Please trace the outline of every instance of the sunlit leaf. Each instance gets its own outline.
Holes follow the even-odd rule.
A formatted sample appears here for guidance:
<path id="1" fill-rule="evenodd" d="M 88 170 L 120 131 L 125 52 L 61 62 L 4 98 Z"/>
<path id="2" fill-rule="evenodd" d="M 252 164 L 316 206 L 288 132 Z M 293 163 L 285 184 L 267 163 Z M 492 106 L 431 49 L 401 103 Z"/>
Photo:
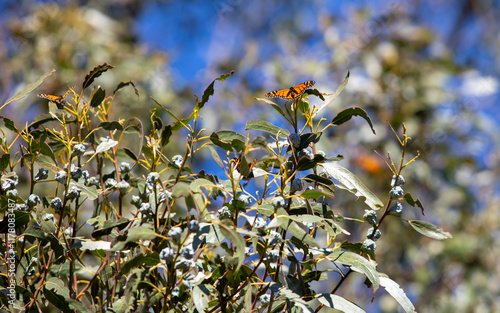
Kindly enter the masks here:
<path id="1" fill-rule="evenodd" d="M 258 101 L 260 101 L 269 104 L 279 113 L 286 119 L 287 119 L 287 115 L 285 113 L 278 104 L 277 104 L 270 100 L 266 98 L 254 98 Z"/>
<path id="2" fill-rule="evenodd" d="M 426 236 L 434 239 L 441 240 L 452 238 L 452 235 L 448 232 L 445 231 L 437 226 L 434 225 L 424 221 L 415 220 L 411 220 L 407 222 L 418 232 Z"/>
<path id="3" fill-rule="evenodd" d="M 362 196 L 366 197 L 365 202 L 368 206 L 374 210 L 380 209 L 383 205 L 382 201 L 374 194 L 351 172 L 345 168 L 338 164 L 338 162 L 329 162 L 321 164 L 321 165 L 329 175 L 339 182 L 346 189 L 354 194 L 359 197 Z"/>
<path id="4" fill-rule="evenodd" d="M 105 251 L 110 250 L 111 246 L 111 242 L 107 241 L 102 241 L 100 240 L 96 241 L 84 240 L 86 241 L 81 241 L 74 244 L 71 248 L 77 248 L 81 250 L 103 250 Z"/>
<path id="5" fill-rule="evenodd" d="M 131 221 L 125 218 L 122 218 L 117 221 L 107 220 L 104 223 L 102 228 L 94 230 L 92 233 L 92 237 L 95 238 L 110 234 L 112 230 L 116 227 L 120 230 L 122 230 L 129 225 L 130 222 Z"/>
<path id="6" fill-rule="evenodd" d="M 212 182 L 206 179 L 200 178 L 202 179 L 197 179 L 191 183 L 190 187 L 193 192 L 198 193 L 202 192 L 201 188 L 203 187 L 205 189 L 209 191 L 211 191 L 215 186 L 216 185 Z"/>
<path id="7" fill-rule="evenodd" d="M 267 121 L 260 120 L 254 121 L 253 120 L 246 123 L 245 131 L 246 130 L 257 130 L 262 131 L 282 138 L 286 138 L 291 134 L 288 130 L 278 127 Z"/>
<path id="8" fill-rule="evenodd" d="M 331 261 L 345 265 L 351 266 L 353 270 L 363 274 L 367 277 L 372 284 L 373 288 L 373 295 L 376 291 L 378 289 L 380 284 L 379 280 L 379 276 L 374 265 L 370 261 L 363 257 L 357 254 L 348 251 L 344 251 L 337 249 L 327 254 L 325 250 L 324 250 L 327 257 Z"/>
<path id="9" fill-rule="evenodd" d="M 246 138 L 244 136 L 233 131 L 218 131 L 220 132 L 215 132 L 210 135 L 210 139 L 214 145 L 218 146 L 222 148 L 227 151 L 232 151 L 234 147 L 234 149 L 239 152 L 243 150 L 245 145 Z"/>
<path id="10" fill-rule="evenodd" d="M 380 278 L 380 285 L 399 303 L 405 312 L 412 313 L 416 312 L 415 308 L 408 297 L 406 295 L 404 291 L 396 282 L 382 274 L 378 277 Z"/>
<path id="11" fill-rule="evenodd" d="M 316 295 L 316 298 L 319 302 L 328 307 L 334 309 L 347 313 L 364 313 L 365 311 L 355 304 L 346 299 L 336 295 L 324 293 Z"/>
<path id="12" fill-rule="evenodd" d="M 219 167 L 223 168 L 224 166 L 224 165 L 221 159 L 216 151 L 212 146 L 208 145 L 207 146 L 212 156 L 212 159 L 216 162 Z"/>
<path id="13" fill-rule="evenodd" d="M 192 298 L 195 306 L 198 312 L 204 312 L 206 311 L 204 310 L 208 308 L 208 299 L 215 293 L 215 289 L 212 285 L 208 284 L 199 284 L 193 288 L 192 294 Z"/>
<path id="14" fill-rule="evenodd" d="M 245 243 L 241 235 L 238 234 L 233 226 L 229 225 L 225 222 L 221 222 L 216 224 L 218 225 L 220 230 L 225 237 L 229 239 L 236 249 L 235 257 L 237 258 L 237 263 L 236 270 L 238 270 L 243 263 L 245 256 Z"/>
<path id="15" fill-rule="evenodd" d="M 111 140 L 104 141 L 99 144 L 96 149 L 95 153 L 101 153 L 107 151 L 112 148 L 116 146 L 118 143 L 118 141 L 116 141 L 109 139 Z"/>
<path id="16" fill-rule="evenodd" d="M 14 101 L 20 100 L 30 93 L 35 89 L 42 84 L 45 79 L 53 73 L 55 72 L 55 68 L 53 70 L 39 77 L 34 81 L 29 84 L 24 88 L 18 92 L 12 97 L 8 99 L 7 100 L 0 108 L 0 110 L 8 104 Z"/>
<path id="17" fill-rule="evenodd" d="M 316 112 L 319 112 L 332 103 L 340 94 L 343 91 L 347 84 L 349 79 L 350 74 L 349 70 L 344 80 L 333 95 L 329 96 L 326 100 L 322 105 L 318 107 L 318 111 Z"/>

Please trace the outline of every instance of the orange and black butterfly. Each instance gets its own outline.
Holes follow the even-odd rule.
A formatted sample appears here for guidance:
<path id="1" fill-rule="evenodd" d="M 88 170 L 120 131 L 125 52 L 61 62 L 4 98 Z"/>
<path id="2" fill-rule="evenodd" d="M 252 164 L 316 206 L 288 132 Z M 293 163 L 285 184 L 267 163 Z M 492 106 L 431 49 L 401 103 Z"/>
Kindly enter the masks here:
<path id="1" fill-rule="evenodd" d="M 282 89 L 273 91 L 266 94 L 266 97 L 271 98 L 278 98 L 288 100 L 295 100 L 301 96 L 302 96 L 305 91 L 306 90 L 311 87 L 315 84 L 315 81 L 307 81 L 305 82 L 300 84 L 289 88 L 290 89 Z"/>
<path id="2" fill-rule="evenodd" d="M 65 94 L 61 96 L 61 95 L 40 94 L 37 95 L 38 97 L 49 100 L 49 101 L 54 102 L 57 106 L 58 109 L 62 109 L 62 103 L 64 100 L 64 99 L 70 91 L 69 89 Z"/>

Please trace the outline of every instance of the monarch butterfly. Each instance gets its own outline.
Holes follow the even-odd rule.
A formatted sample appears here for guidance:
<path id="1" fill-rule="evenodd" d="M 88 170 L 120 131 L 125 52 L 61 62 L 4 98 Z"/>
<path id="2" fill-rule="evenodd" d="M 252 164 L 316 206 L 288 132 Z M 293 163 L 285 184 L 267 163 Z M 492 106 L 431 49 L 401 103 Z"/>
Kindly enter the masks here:
<path id="1" fill-rule="evenodd" d="M 62 107 L 62 105 L 61 105 L 64 99 L 70 91 L 69 89 L 65 94 L 61 96 L 61 95 L 40 94 L 37 95 L 38 97 L 49 100 L 50 101 L 55 103 L 60 110 Z"/>
<path id="2" fill-rule="evenodd" d="M 266 94 L 266 97 L 271 98 L 278 98 L 288 100 L 294 100 L 300 97 L 305 91 L 305 90 L 309 88 L 315 84 L 315 81 L 307 81 L 305 82 L 300 84 L 289 88 L 290 89 L 282 89 L 273 91 Z"/>

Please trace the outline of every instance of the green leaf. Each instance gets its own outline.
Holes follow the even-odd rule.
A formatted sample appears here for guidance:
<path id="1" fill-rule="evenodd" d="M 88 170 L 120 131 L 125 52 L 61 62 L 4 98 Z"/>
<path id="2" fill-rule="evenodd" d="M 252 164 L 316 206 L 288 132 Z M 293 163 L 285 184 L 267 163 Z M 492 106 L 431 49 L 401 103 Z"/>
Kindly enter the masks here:
<path id="1" fill-rule="evenodd" d="M 316 299 L 321 303 L 326 306 L 343 312 L 350 313 L 364 313 L 365 311 L 355 304 L 346 299 L 336 295 L 324 293 L 316 295 Z"/>
<path id="2" fill-rule="evenodd" d="M 121 218 L 121 219 L 117 221 L 113 221 L 109 220 L 105 221 L 102 228 L 94 230 L 92 233 L 92 237 L 95 238 L 110 234 L 112 232 L 113 228 L 117 227 L 120 230 L 122 230 L 129 225 L 130 222 L 131 221 L 125 218 Z"/>
<path id="3" fill-rule="evenodd" d="M 261 120 L 253 121 L 254 120 L 247 122 L 246 125 L 245 130 L 257 130 L 261 131 L 283 138 L 287 138 L 290 134 L 291 133 L 287 130 L 276 126 L 269 122 Z"/>
<path id="4" fill-rule="evenodd" d="M 82 190 L 83 193 L 81 194 L 87 195 L 88 199 L 88 200 L 92 201 L 97 199 L 98 197 L 98 193 L 97 189 L 95 185 L 89 186 L 79 183 L 72 183 L 71 185 L 77 186 L 78 188 Z"/>
<path id="5" fill-rule="evenodd" d="M 214 94 L 214 85 L 215 81 L 223 81 L 234 74 L 234 71 L 229 72 L 231 73 L 224 74 L 217 78 L 213 80 L 211 84 L 206 88 L 203 94 L 201 101 L 197 99 L 197 108 L 200 109 L 203 107 L 206 102 L 208 102 L 210 96 Z"/>
<path id="6" fill-rule="evenodd" d="M 295 237 L 300 241 L 312 247 L 319 247 L 319 245 L 314 239 L 311 235 L 298 225 L 293 220 L 297 219 L 298 220 L 302 220 L 300 216 L 288 215 L 284 209 L 280 208 L 277 212 L 277 216 L 269 223 L 268 227 L 270 228 L 281 227 Z"/>
<path id="7" fill-rule="evenodd" d="M 241 267 L 245 258 L 245 243 L 241 235 L 238 234 L 233 226 L 226 222 L 217 222 L 216 224 L 218 225 L 220 230 L 224 236 L 230 240 L 232 244 L 234 244 L 236 248 L 236 254 L 235 256 L 237 260 L 237 264 L 236 271 Z"/>
<path id="8" fill-rule="evenodd" d="M 354 270 L 365 275 L 369 280 L 372 284 L 373 288 L 373 296 L 379 287 L 380 283 L 379 280 L 379 276 L 374 265 L 370 261 L 363 257 L 357 254 L 347 251 L 343 251 L 339 249 L 333 250 L 330 254 L 329 250 L 323 249 L 323 251 L 327 256 L 328 259 L 334 262 L 350 266 Z"/>
<path id="9" fill-rule="evenodd" d="M 425 217 L 424 208 L 422 204 L 419 199 L 414 200 L 411 195 L 412 194 L 408 193 L 403 197 L 406 201 L 406 202 L 412 206 L 416 206 L 415 205 L 421 209 L 423 215 L 424 215 Z"/>
<path id="10" fill-rule="evenodd" d="M 153 252 L 149 252 L 145 255 L 141 253 L 133 257 L 122 266 L 121 269 L 120 276 L 125 275 L 126 275 L 132 271 L 132 270 L 137 268 L 146 266 L 147 267 L 152 267 L 157 265 L 160 261 L 158 254 Z"/>
<path id="11" fill-rule="evenodd" d="M 124 87 L 129 85 L 133 86 L 135 94 L 136 94 L 139 99 L 139 92 L 135 85 L 133 81 L 130 81 L 124 82 L 123 81 L 119 83 L 113 92 L 113 95 L 115 95 L 117 91 Z"/>
<path id="12" fill-rule="evenodd" d="M 147 227 L 143 226 L 138 226 L 140 227 L 135 227 L 130 229 L 126 231 L 124 235 L 118 235 L 112 243 L 112 247 L 110 252 L 115 252 L 123 250 L 130 249 L 138 245 L 140 241 L 144 241 L 156 239 L 157 235 L 153 230 Z"/>
<path id="13" fill-rule="evenodd" d="M 39 77 L 34 81 L 29 84 L 24 88 L 18 92 L 12 97 L 8 99 L 7 100 L 0 108 L 0 110 L 8 104 L 14 101 L 20 100 L 30 93 L 35 89 L 42 84 L 45 79 L 53 73 L 55 72 L 55 68 L 53 70 Z"/>
<path id="14" fill-rule="evenodd" d="M 297 294 L 287 287 L 281 286 L 278 290 L 278 294 L 277 299 L 283 299 L 289 301 L 294 304 L 293 305 L 293 306 L 301 309 L 302 311 L 300 312 L 310 312 L 310 313 L 314 312 L 308 305 L 306 301 L 305 301 Z"/>
<path id="15" fill-rule="evenodd" d="M 408 223 L 418 232 L 428 237 L 438 240 L 450 239 L 452 236 L 450 233 L 443 230 L 437 226 L 434 225 L 424 221 L 414 220 L 409 220 Z"/>
<path id="16" fill-rule="evenodd" d="M 366 120 L 370 126 L 372 130 L 373 133 L 376 134 L 375 130 L 374 130 L 372 122 L 370 118 L 364 110 L 358 107 L 352 107 L 339 112 L 337 115 L 332 121 L 331 123 L 335 125 L 340 125 L 348 121 L 354 116 L 360 116 Z"/>
<path id="17" fill-rule="evenodd" d="M 96 107 L 100 105 L 104 99 L 105 97 L 105 90 L 104 90 L 100 87 L 98 87 L 98 88 L 92 96 L 90 103 L 91 108 L 92 107 Z"/>
<path id="18" fill-rule="evenodd" d="M 316 143 L 319 141 L 322 134 L 322 132 L 317 132 L 319 133 L 309 133 L 303 134 L 299 137 L 301 138 L 300 145 L 298 149 L 299 150 L 301 150 L 308 147 L 312 143 Z"/>
<path id="19" fill-rule="evenodd" d="M 297 165 L 297 171 L 303 171 L 314 168 L 315 167 L 319 164 L 323 163 L 326 159 L 325 157 L 319 154 L 315 154 L 312 160 L 309 157 L 305 156 L 299 159 L 299 161 Z"/>
<path id="20" fill-rule="evenodd" d="M 64 251 L 63 247 L 57 238 L 51 233 L 49 233 L 38 227 L 30 226 L 30 228 L 29 226 L 23 234 L 27 237 L 34 237 L 44 242 L 50 242 L 52 250 L 54 250 L 56 258 L 58 258 L 63 255 Z"/>
<path id="21" fill-rule="evenodd" d="M 304 180 L 314 184 L 321 188 L 323 190 L 307 190 L 301 194 L 305 198 L 313 198 L 318 199 L 310 196 L 306 196 L 308 195 L 307 191 L 321 192 L 324 196 L 331 198 L 335 198 L 335 186 L 333 182 L 329 179 L 315 174 L 309 174 L 303 178 Z"/>
<path id="22" fill-rule="evenodd" d="M 46 299 L 59 310 L 62 312 L 67 313 L 73 313 L 74 311 L 70 309 L 70 308 L 66 300 L 69 296 L 66 297 L 56 292 L 45 287 L 44 286 L 43 292 Z"/>
<path id="23" fill-rule="evenodd" d="M 173 132 L 172 131 L 172 125 L 166 125 L 163 129 L 161 135 L 161 146 L 164 147 L 168 144 L 171 136 Z"/>
<path id="24" fill-rule="evenodd" d="M 208 299 L 211 298 L 211 295 L 215 294 L 215 289 L 212 285 L 208 284 L 199 284 L 193 288 L 192 294 L 192 298 L 195 306 L 198 312 L 205 312 L 205 309 L 208 309 Z"/>
<path id="25" fill-rule="evenodd" d="M 19 211 L 20 210 L 16 210 L 13 212 L 14 216 L 14 228 L 17 229 L 22 227 L 30 222 L 30 213 Z M 12 225 L 11 224 L 9 228 L 9 224 L 10 223 L 12 222 L 12 216 L 9 215 L 11 214 L 5 214 L 2 221 L 0 223 L 0 233 L 7 234 L 10 227 L 12 229 Z"/>
<path id="26" fill-rule="evenodd" d="M 106 63 L 102 64 L 97 66 L 92 69 L 85 77 L 84 81 L 82 85 L 83 89 L 85 89 L 93 83 L 94 79 L 100 76 L 106 71 L 115 67 Z"/>
<path id="27" fill-rule="evenodd" d="M 221 159 L 216 151 L 212 146 L 208 145 L 206 147 L 208 148 L 212 156 L 212 159 L 216 162 L 219 167 L 224 168 L 224 165 Z"/>
<path id="28" fill-rule="evenodd" d="M 202 187 L 208 191 L 210 192 L 216 185 L 212 182 L 206 179 L 200 178 L 202 179 L 197 179 L 191 183 L 190 187 L 192 191 L 196 193 L 200 193 L 202 192 L 201 187 Z"/>
<path id="29" fill-rule="evenodd" d="M 123 126 L 117 121 L 113 121 L 111 122 L 103 122 L 98 125 L 98 127 L 102 128 L 105 130 L 111 131 L 118 130 L 123 130 Z"/>
<path id="30" fill-rule="evenodd" d="M 234 147 L 234 149 L 239 152 L 240 152 L 244 149 L 245 145 L 246 138 L 244 136 L 233 131 L 218 131 L 220 132 L 215 132 L 211 134 L 210 139 L 214 145 L 218 146 L 222 148 L 227 151 L 232 151 Z"/>
<path id="31" fill-rule="evenodd" d="M 406 295 L 404 291 L 396 282 L 382 274 L 379 275 L 380 281 L 380 285 L 399 303 L 406 313 L 414 313 L 416 312 L 415 308 L 408 297 Z"/>
<path id="32" fill-rule="evenodd" d="M 287 119 L 287 115 L 285 113 L 278 104 L 277 104 L 270 100 L 266 98 L 254 98 L 258 101 L 264 102 L 273 106 L 274 109 L 279 113 L 286 119 Z"/>
<path id="33" fill-rule="evenodd" d="M 126 148 L 123 148 L 123 150 L 128 157 L 129 157 L 136 162 L 138 161 L 138 157 L 136 156 L 134 152 L 133 153 L 130 149 Z"/>
<path id="34" fill-rule="evenodd" d="M 329 175 L 339 182 L 343 186 L 349 191 L 354 194 L 358 197 L 362 196 L 366 197 L 365 202 L 368 206 L 374 210 L 380 209 L 383 205 L 382 201 L 376 196 L 351 172 L 345 168 L 338 164 L 338 162 L 328 162 L 321 165 Z"/>
<path id="35" fill-rule="evenodd" d="M 139 227 L 130 228 L 126 233 L 127 238 L 127 242 L 133 242 L 151 240 L 156 239 L 157 235 L 155 231 L 149 228 L 143 226 L 139 226 Z"/>
<path id="36" fill-rule="evenodd" d="M 5 170 L 9 165 L 10 158 L 10 154 L 4 154 L 4 155 L 0 157 L 0 171 L 5 171 Z"/>
<path id="37" fill-rule="evenodd" d="M 331 104 L 340 94 L 343 91 L 347 84 L 349 79 L 350 74 L 349 70 L 344 80 L 333 95 L 327 98 L 326 102 L 319 107 L 317 112 L 319 112 L 327 106 Z"/>
<path id="38" fill-rule="evenodd" d="M 4 124 L 6 128 L 16 133 L 19 133 L 19 131 L 12 120 L 8 118 L 1 116 L 0 117 L 0 118 L 4 120 Z"/>

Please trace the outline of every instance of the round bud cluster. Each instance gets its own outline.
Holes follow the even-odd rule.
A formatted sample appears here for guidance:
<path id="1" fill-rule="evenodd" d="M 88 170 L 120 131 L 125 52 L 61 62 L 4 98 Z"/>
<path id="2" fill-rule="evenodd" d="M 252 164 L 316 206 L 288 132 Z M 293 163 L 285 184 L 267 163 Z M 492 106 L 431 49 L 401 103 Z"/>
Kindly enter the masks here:
<path id="1" fill-rule="evenodd" d="M 248 195 L 243 194 L 239 196 L 238 199 L 239 200 L 245 203 L 245 205 L 251 205 L 251 200 L 252 200 L 250 196 Z"/>
<path id="2" fill-rule="evenodd" d="M 404 194 L 404 190 L 399 186 L 394 186 L 389 193 L 391 199 L 398 199 L 402 198 Z"/>
<path id="3" fill-rule="evenodd" d="M 403 206 L 400 202 L 396 202 L 390 207 L 389 212 L 389 214 L 396 216 L 401 216 L 401 215 L 403 211 Z"/>
<path id="4" fill-rule="evenodd" d="M 172 162 L 178 167 L 180 167 L 182 165 L 183 161 L 183 157 L 180 155 L 176 155 L 172 158 Z"/>
<path id="5" fill-rule="evenodd" d="M 43 180 L 48 178 L 48 170 L 44 169 L 45 168 L 40 168 L 37 174 L 35 175 L 34 180 L 36 181 Z"/>
<path id="6" fill-rule="evenodd" d="M 191 220 L 188 224 L 187 228 L 190 233 L 195 233 L 195 234 L 199 232 L 199 222 L 196 220 Z"/>
<path id="7" fill-rule="evenodd" d="M 233 217 L 232 213 L 227 206 L 225 206 L 218 210 L 218 213 L 219 219 L 231 219 Z"/>
<path id="8" fill-rule="evenodd" d="M 122 162 L 120 165 L 119 170 L 120 174 L 124 175 L 125 174 L 129 173 L 131 169 L 131 165 L 127 162 Z"/>
<path id="9" fill-rule="evenodd" d="M 27 203 L 30 208 L 36 206 L 39 202 L 40 204 L 40 199 L 38 195 L 34 194 L 31 194 L 28 199 Z"/>
<path id="10" fill-rule="evenodd" d="M 81 144 L 76 144 L 73 148 L 72 156 L 73 155 L 78 157 L 84 154 L 86 150 L 86 149 L 85 145 Z"/>
<path id="11" fill-rule="evenodd" d="M 50 205 L 51 207 L 57 210 L 61 210 L 63 207 L 63 205 L 62 200 L 58 197 L 56 197 L 51 200 Z"/>
<path id="12" fill-rule="evenodd" d="M 160 259 L 164 260 L 166 263 L 170 263 L 173 262 L 174 258 L 174 250 L 168 247 L 166 247 L 161 251 L 159 255 Z"/>
<path id="13" fill-rule="evenodd" d="M 377 229 L 374 233 L 374 229 L 373 227 L 369 229 L 367 233 L 367 238 L 374 240 L 372 241 L 377 241 L 381 236 L 381 231 Z"/>
<path id="14" fill-rule="evenodd" d="M 376 247 L 376 242 L 370 239 L 366 239 L 363 243 L 363 249 L 367 251 L 375 251 Z"/>
<path id="15" fill-rule="evenodd" d="M 72 186 L 68 191 L 66 195 L 67 199 L 75 199 L 79 197 L 80 197 L 81 191 L 82 190 L 76 187 L 77 186 Z"/>
<path id="16" fill-rule="evenodd" d="M 173 227 L 168 231 L 168 235 L 175 243 L 179 243 L 181 239 L 182 231 L 183 230 L 179 227 Z"/>
<path id="17" fill-rule="evenodd" d="M 275 196 L 272 201 L 272 205 L 276 208 L 284 207 L 285 205 L 285 199 L 281 196 Z"/>
<path id="18" fill-rule="evenodd" d="M 363 216 L 363 219 L 367 222 L 372 225 L 376 225 L 377 223 L 377 216 L 376 211 L 372 210 L 365 210 L 365 212 Z"/>
<path id="19" fill-rule="evenodd" d="M 397 175 L 393 175 L 393 177 L 391 181 L 391 187 L 400 186 L 404 184 L 406 182 L 403 176 L 401 175 L 395 176 Z"/>

